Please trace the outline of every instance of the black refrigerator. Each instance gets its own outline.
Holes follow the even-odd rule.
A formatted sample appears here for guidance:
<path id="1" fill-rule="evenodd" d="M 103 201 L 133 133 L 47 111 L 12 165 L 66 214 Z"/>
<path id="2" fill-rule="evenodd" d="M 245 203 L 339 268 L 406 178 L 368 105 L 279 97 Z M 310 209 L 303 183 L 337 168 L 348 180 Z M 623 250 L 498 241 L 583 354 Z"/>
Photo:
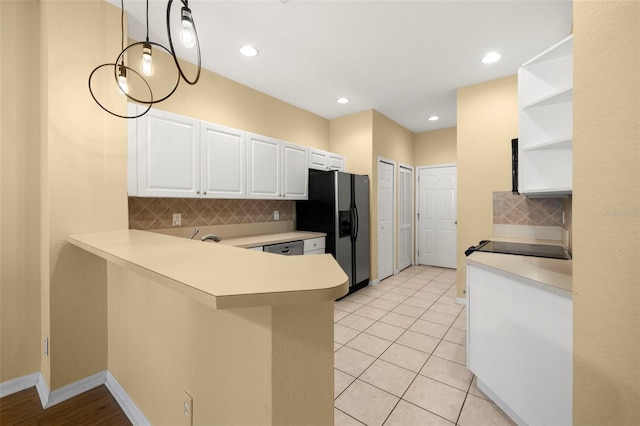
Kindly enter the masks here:
<path id="1" fill-rule="evenodd" d="M 370 276 L 369 195 L 369 177 L 365 175 L 357 175 L 334 171 L 327 171 L 309 170 L 309 195 L 308 200 L 296 202 L 297 229 L 304 231 L 313 231 L 326 233 L 326 252 L 332 254 L 349 278 L 349 293 L 368 285 Z"/>

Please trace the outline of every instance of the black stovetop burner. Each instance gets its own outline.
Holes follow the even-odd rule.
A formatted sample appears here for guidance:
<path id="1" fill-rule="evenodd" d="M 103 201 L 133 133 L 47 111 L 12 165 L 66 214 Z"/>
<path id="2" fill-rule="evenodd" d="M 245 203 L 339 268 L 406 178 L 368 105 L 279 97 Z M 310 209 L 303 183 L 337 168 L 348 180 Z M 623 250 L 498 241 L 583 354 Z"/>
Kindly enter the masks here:
<path id="1" fill-rule="evenodd" d="M 568 260 L 571 258 L 565 248 L 561 246 L 510 242 L 494 241 L 486 240 L 481 242 L 476 246 L 469 247 L 465 252 L 465 255 L 468 256 L 475 251 L 517 255 Z"/>

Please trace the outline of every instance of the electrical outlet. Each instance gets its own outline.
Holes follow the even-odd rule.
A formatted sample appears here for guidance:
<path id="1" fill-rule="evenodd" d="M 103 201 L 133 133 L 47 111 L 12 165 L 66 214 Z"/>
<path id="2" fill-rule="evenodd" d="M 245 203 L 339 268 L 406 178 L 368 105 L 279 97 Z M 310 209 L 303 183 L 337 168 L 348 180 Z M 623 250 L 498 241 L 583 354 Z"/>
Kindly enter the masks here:
<path id="1" fill-rule="evenodd" d="M 279 220 L 279 211 L 277 210 L 275 211 L 274 212 L 274 220 Z"/>
<path id="2" fill-rule="evenodd" d="M 185 426 L 193 426 L 193 399 L 187 392 L 183 391 L 182 405 L 183 415 L 183 423 L 181 423 Z"/>
<path id="3" fill-rule="evenodd" d="M 45 337 L 44 340 L 44 355 L 47 356 L 49 355 L 49 341 L 48 337 Z"/>
<path id="4" fill-rule="evenodd" d="M 181 226 L 181 214 L 179 213 L 174 213 L 173 216 L 173 222 L 172 220 L 173 226 Z"/>

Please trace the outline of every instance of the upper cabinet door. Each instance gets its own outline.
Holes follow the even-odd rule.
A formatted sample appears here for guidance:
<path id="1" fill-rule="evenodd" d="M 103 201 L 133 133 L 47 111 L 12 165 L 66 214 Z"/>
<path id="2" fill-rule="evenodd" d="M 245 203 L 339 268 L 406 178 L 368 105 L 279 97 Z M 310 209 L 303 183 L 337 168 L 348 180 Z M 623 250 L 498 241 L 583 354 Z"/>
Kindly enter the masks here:
<path id="1" fill-rule="evenodd" d="M 327 152 L 315 149 L 309 149 L 309 169 L 325 170 L 329 169 L 328 161 L 329 157 Z"/>
<path id="2" fill-rule="evenodd" d="M 254 134 L 247 134 L 247 198 L 274 199 L 282 198 L 280 194 L 280 161 L 279 148 L 280 142 L 274 139 Z"/>
<path id="3" fill-rule="evenodd" d="M 344 156 L 336 154 L 332 154 L 330 153 L 328 157 L 328 166 L 329 170 L 334 170 L 343 171 L 344 173 L 345 167 L 345 163 Z"/>
<path id="4" fill-rule="evenodd" d="M 304 200 L 308 198 L 308 149 L 304 147 L 286 143 L 281 143 L 282 163 L 282 188 L 281 193 L 284 198 L 289 199 Z"/>
<path id="5" fill-rule="evenodd" d="M 138 196 L 196 198 L 200 196 L 200 158 L 199 135 L 199 121 L 182 116 L 153 109 L 138 120 L 137 132 L 138 146 Z"/>
<path id="6" fill-rule="evenodd" d="M 201 167 L 202 196 L 208 198 L 245 198 L 245 132 L 213 124 L 202 122 L 201 127 L 201 154 L 202 158 Z"/>

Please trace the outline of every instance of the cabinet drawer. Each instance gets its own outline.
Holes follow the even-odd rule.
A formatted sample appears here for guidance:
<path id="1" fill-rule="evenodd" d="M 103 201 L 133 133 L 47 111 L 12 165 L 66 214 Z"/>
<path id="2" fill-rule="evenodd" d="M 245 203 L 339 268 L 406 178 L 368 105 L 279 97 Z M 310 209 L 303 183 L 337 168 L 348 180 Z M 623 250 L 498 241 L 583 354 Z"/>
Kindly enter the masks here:
<path id="1" fill-rule="evenodd" d="M 325 254 L 325 249 L 317 249 L 319 250 L 314 250 L 305 252 L 304 255 L 312 255 L 321 254 Z"/>
<path id="2" fill-rule="evenodd" d="M 309 239 L 304 240 L 304 252 L 306 253 L 310 251 L 323 249 L 322 250 L 324 251 L 325 247 L 325 237 L 321 237 L 317 238 Z"/>

